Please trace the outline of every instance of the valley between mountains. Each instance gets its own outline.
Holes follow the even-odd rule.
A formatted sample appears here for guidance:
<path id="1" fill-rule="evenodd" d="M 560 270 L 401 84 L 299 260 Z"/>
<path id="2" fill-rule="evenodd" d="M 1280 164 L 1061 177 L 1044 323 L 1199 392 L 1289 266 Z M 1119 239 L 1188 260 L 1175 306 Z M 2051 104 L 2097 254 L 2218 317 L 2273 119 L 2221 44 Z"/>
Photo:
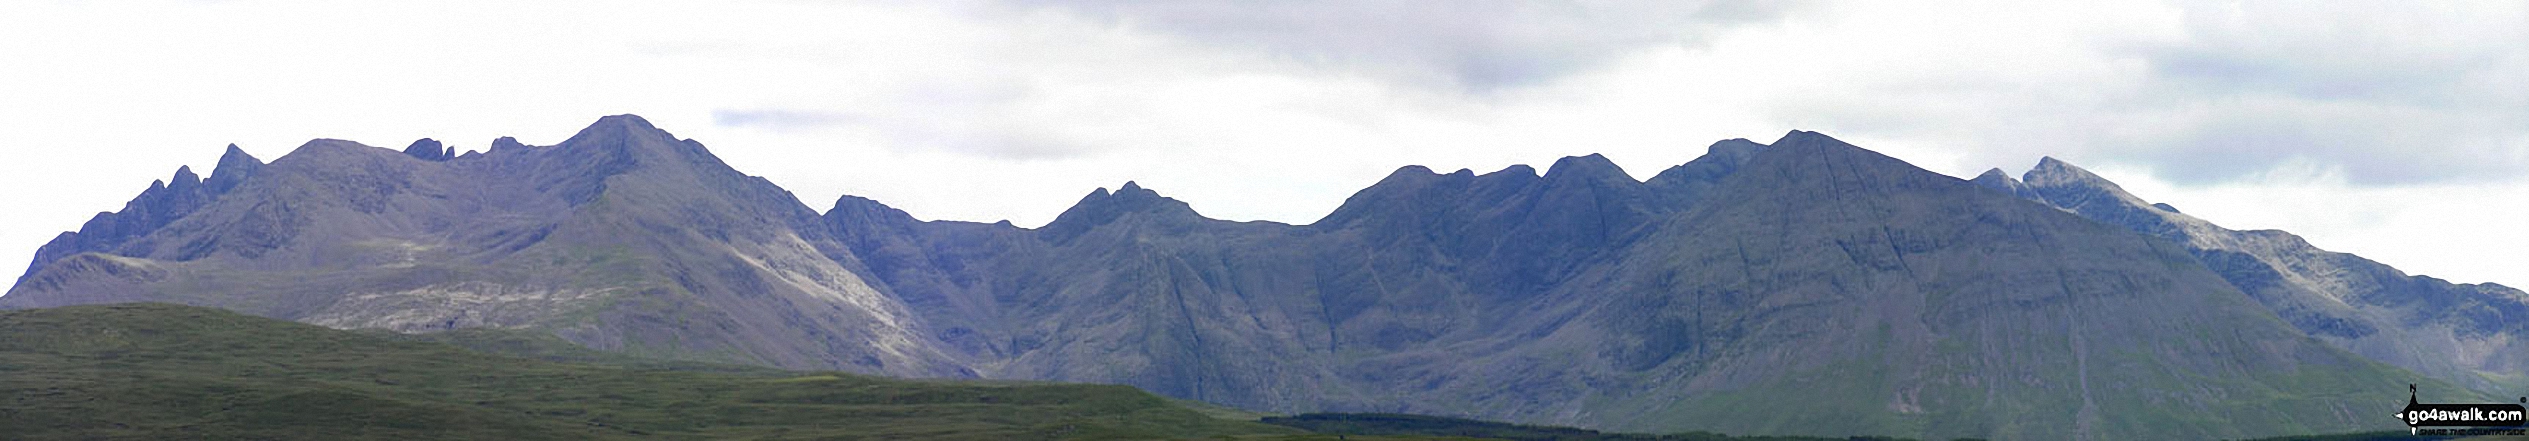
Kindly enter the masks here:
<path id="1" fill-rule="evenodd" d="M 2529 293 L 2496 284 L 2450 284 L 2348 254 L 2325 252 L 2283 231 L 2234 231 L 2145 200 L 2076 166 L 2049 158 L 2016 179 L 1998 170 L 1962 181 L 1813 132 L 1795 131 L 1769 143 L 1721 140 L 1702 157 L 1638 181 L 1600 155 L 1565 157 L 1542 172 L 1524 165 L 1486 173 L 1402 167 L 1310 225 L 1215 220 L 1138 183 L 1093 191 L 1045 226 L 923 220 L 874 200 L 846 195 L 823 212 L 634 115 L 607 116 L 555 146 L 527 146 L 507 137 L 463 155 L 427 138 L 400 150 L 318 139 L 267 163 L 232 146 L 207 178 L 187 169 L 44 246 L 0 306 L 14 309 L 125 302 L 183 303 L 336 328 L 428 333 L 484 327 L 549 335 L 586 347 L 640 357 L 928 378 L 1016 379 L 1128 385 L 1166 396 L 1265 412 L 1398 412 L 1639 432 L 2021 439 L 2204 439 L 2402 429 L 2392 418 L 2411 382 L 2441 401 L 2509 401 L 2529 386 Z"/>

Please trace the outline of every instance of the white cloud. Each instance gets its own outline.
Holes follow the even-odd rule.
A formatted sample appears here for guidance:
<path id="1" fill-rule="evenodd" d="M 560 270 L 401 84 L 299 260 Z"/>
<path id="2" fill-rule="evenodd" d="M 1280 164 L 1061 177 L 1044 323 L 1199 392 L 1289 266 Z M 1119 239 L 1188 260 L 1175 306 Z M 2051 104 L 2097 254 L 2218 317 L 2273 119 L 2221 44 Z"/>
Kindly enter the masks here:
<path id="1" fill-rule="evenodd" d="M 1605 153 L 1639 177 L 1691 159 L 1715 139 L 1770 139 L 1792 128 L 1819 130 L 1957 177 L 1995 166 L 2018 170 L 2045 154 L 2128 173 L 2115 178 L 2228 226 L 2288 229 L 2410 270 L 2472 281 L 2519 279 L 2529 257 L 2477 256 L 2529 245 L 2485 219 L 2516 219 L 2529 133 L 2520 7 L 2514 4 L 2302 4 L 1836 3 L 1725 9 L 1738 3 L 1242 3 L 678 3 L 602 2 L 378 4 L 240 1 L 144 3 L 19 2 L 0 6 L 0 134 L 10 160 L 1 163 L 0 267 L 20 268 L 34 247 L 188 163 L 203 170 L 229 142 L 270 160 L 309 138 L 334 137 L 393 147 L 426 136 L 477 150 L 499 135 L 552 144 L 602 114 L 639 113 L 680 136 L 699 139 L 740 170 L 769 177 L 821 210 L 840 193 L 872 197 L 926 218 L 1042 224 L 1092 188 L 1136 180 L 1219 218 L 1307 223 L 1399 165 L 1493 170 L 1515 163 L 1547 165 L 1560 156 Z M 2265 179 L 2283 164 L 2333 174 L 2329 184 Z"/>
<path id="2" fill-rule="evenodd" d="M 1253 2 L 1205 0 L 1169 2 L 1013 0 L 1004 4 L 1026 11 L 1056 10 L 1078 14 L 1118 28 L 1177 37 L 1228 50 L 1252 51 L 1337 74 L 1364 74 L 1410 86 L 1438 86 L 1478 93 L 1547 83 L 1573 73 L 1586 71 L 1646 49 L 1700 46 L 1712 34 L 1738 26 L 1776 21 L 1805 6 L 1805 2 L 1636 1 L 1565 2 L 1529 2 L 1497 0 L 1364 2 L 1320 0 Z"/>

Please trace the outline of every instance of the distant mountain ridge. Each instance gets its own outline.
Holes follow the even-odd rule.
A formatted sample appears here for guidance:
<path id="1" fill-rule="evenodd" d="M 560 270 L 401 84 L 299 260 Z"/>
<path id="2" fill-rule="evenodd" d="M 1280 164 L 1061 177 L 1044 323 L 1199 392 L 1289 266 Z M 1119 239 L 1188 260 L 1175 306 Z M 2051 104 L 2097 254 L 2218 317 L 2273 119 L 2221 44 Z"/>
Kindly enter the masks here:
<path id="1" fill-rule="evenodd" d="M 2233 231 L 2181 212 L 2166 204 L 2150 203 L 2123 190 L 2120 186 L 2071 164 L 2048 156 L 2017 180 L 1994 168 L 1973 180 L 1977 184 L 2184 245 L 2207 266 L 2305 332 L 2365 356 L 2479 390 L 2516 391 L 2529 388 L 2529 293 L 2496 283 L 2456 284 L 2427 276 L 2411 275 L 2363 257 L 2318 249 L 2296 235 L 2277 230 Z"/>
<path id="2" fill-rule="evenodd" d="M 2054 179 L 1958 181 L 1814 132 L 1795 131 L 1768 145 L 1737 138 L 1712 144 L 1706 155 L 1638 182 L 1600 155 L 1562 158 L 1542 174 L 1524 165 L 1484 174 L 1403 166 L 1312 225 L 1218 221 L 1136 183 L 1091 192 L 1043 228 L 920 219 L 876 201 L 846 195 L 820 215 L 769 182 L 733 171 L 700 146 L 628 115 L 607 117 L 557 146 L 533 147 L 503 137 L 488 152 L 459 154 L 426 138 L 401 151 L 322 139 L 243 175 L 224 192 L 158 190 L 47 247 L 0 308 L 149 300 L 196 304 L 336 327 L 418 331 L 478 327 L 541 330 L 590 347 L 653 356 L 903 375 L 1032 379 L 1128 384 L 1165 395 L 1266 410 L 1412 412 L 1629 431 L 2076 439 L 2241 437 L 2388 429 L 2401 383 L 2443 384 L 2328 345 L 2263 289 L 2249 289 L 2186 243 L 2057 205 L 2049 194 L 2076 187 Z"/>
<path id="3" fill-rule="evenodd" d="M 69 256 L 39 263 L 0 305 L 19 307 L 144 300 L 195 304 L 336 327 L 422 331 L 463 327 L 538 328 L 593 347 L 658 356 L 923 376 L 958 375 L 961 369 L 912 339 L 903 307 L 858 278 L 854 259 L 819 225 L 818 214 L 767 181 L 737 173 L 691 141 L 679 140 L 628 114 L 602 119 L 555 147 L 530 147 L 502 137 L 488 151 L 459 157 L 410 154 L 338 140 L 316 140 L 267 165 L 247 167 L 254 175 L 218 197 L 148 231 L 107 230 L 127 239 L 103 252 L 60 240 L 37 254 Z M 151 214 L 155 198 L 145 197 L 133 205 Z"/>

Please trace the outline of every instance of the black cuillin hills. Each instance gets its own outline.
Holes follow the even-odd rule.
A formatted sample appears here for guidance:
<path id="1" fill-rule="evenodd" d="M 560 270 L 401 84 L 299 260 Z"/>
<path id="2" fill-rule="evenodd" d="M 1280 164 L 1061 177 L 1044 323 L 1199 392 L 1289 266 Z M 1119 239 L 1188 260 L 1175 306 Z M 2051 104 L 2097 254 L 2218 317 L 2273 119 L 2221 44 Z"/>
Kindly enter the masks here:
<path id="1" fill-rule="evenodd" d="M 2271 288 L 2188 237 L 2123 224 L 2057 200 L 2060 181 L 1979 178 L 1999 193 L 1817 134 L 1796 131 L 1771 144 L 1723 140 L 1702 157 L 1639 182 L 1599 155 L 1563 158 L 1542 174 L 1523 165 L 1489 173 L 1402 167 L 1312 225 L 1217 221 L 1135 182 L 1092 192 L 1043 228 L 920 219 L 874 201 L 846 195 L 821 215 L 771 183 L 733 170 L 698 144 L 628 115 L 607 117 L 556 146 L 526 146 L 504 137 L 489 152 L 461 154 L 427 139 L 400 151 L 320 139 L 266 165 L 233 151 L 207 181 L 186 173 L 47 246 L 0 306 L 18 308 L 130 301 L 182 302 L 336 327 L 422 332 L 473 326 L 541 331 L 596 348 L 654 356 L 929 377 L 974 377 L 1122 383 L 1173 396 L 1262 410 L 1413 412 L 1633 431 L 1719 430 L 1734 433 L 2079 439 L 2240 437 L 2389 428 L 2402 384 L 2449 385 L 2365 357 L 2305 315 L 2357 319 L 2447 302 L 2380 300 L 2389 309 L 2313 310 Z M 2509 332 L 2462 314 L 2437 322 L 2470 335 Z M 2507 357 L 2456 365 L 2453 372 L 2486 371 Z M 2390 340 L 2430 334 L 2376 332 Z"/>

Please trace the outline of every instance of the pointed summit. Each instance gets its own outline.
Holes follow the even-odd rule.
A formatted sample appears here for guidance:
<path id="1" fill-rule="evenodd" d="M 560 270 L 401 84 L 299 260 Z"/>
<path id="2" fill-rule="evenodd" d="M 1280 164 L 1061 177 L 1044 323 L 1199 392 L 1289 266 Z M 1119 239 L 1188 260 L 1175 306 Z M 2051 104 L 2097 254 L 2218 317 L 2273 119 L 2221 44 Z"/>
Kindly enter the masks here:
<path id="1" fill-rule="evenodd" d="M 1446 175 L 1439 174 L 1427 167 L 1418 164 L 1400 167 L 1375 183 L 1356 192 L 1334 210 L 1311 225 L 1323 227 L 1344 224 L 1360 218 L 1396 208 L 1396 204 L 1427 188 L 1447 182 L 1455 182 L 1462 186 L 1466 182 L 1474 179 L 1475 175 L 1470 169 L 1462 169 Z"/>
<path id="2" fill-rule="evenodd" d="M 1888 185 L 1906 185 L 1938 174 L 1925 171 L 1906 162 L 1817 132 L 1792 130 L 1774 143 L 1762 149 L 1743 166 L 1743 171 L 1760 169 L 1797 182 L 1843 182 L 1832 191 L 1842 192 Z"/>
<path id="3" fill-rule="evenodd" d="M 229 144 L 215 166 L 212 174 L 204 183 L 211 193 L 226 193 L 260 170 L 265 165 L 262 161 L 247 153 L 234 144 Z"/>
<path id="4" fill-rule="evenodd" d="M 1055 242 L 1064 242 L 1098 226 L 1111 223 L 1130 215 L 1171 219 L 1200 219 L 1199 215 L 1184 202 L 1163 196 L 1156 192 L 1139 186 L 1137 182 L 1129 181 L 1111 193 L 1104 187 L 1095 190 L 1038 231 Z"/>
<path id="5" fill-rule="evenodd" d="M 1992 180 L 1998 182 L 2009 182 L 2016 183 L 2018 180 L 2009 176 L 2006 172 L 1997 167 L 1988 170 L 1982 173 L 1970 181 L 1981 181 Z"/>
<path id="6" fill-rule="evenodd" d="M 2025 189 L 2026 185 L 2011 176 L 1999 168 L 1992 168 L 1969 181 L 1985 188 L 1992 189 L 2014 194 Z"/>
<path id="7" fill-rule="evenodd" d="M 1856 171 L 1885 171 L 1897 169 L 1918 169 L 1903 161 L 1817 132 L 1792 130 L 1775 142 L 1760 150 L 1749 158 L 1747 167 L 1769 162 L 1806 164 L 1807 167 L 1823 167 Z M 1811 174 L 1828 169 L 1811 170 L 1784 170 L 1795 174 Z M 1780 161 L 1770 161 L 1766 158 L 1782 157 Z"/>
<path id="8" fill-rule="evenodd" d="M 2148 234 L 2187 242 L 2187 225 L 2203 223 L 2189 216 L 2175 214 L 2175 210 L 2158 210 L 2142 199 L 2129 193 L 2113 182 L 2067 162 L 2050 157 L 2043 157 L 2035 168 L 2025 173 L 2022 180 L 2033 199 L 2100 221 Z"/>
<path id="9" fill-rule="evenodd" d="M 1970 180 L 1970 182 L 1979 186 L 2023 198 L 2037 201 L 2043 203 L 2043 198 L 2029 186 L 2018 179 L 2012 178 L 2009 174 L 1998 168 L 1993 168 Z"/>
<path id="10" fill-rule="evenodd" d="M 632 130 L 661 132 L 665 132 L 657 128 L 644 118 L 634 114 L 620 114 L 602 117 L 591 127 L 606 127 L 611 126 Z"/>
<path id="11" fill-rule="evenodd" d="M 180 166 L 171 179 L 170 187 L 180 189 L 187 188 L 201 184 L 201 178 L 187 166 Z"/>
<path id="12" fill-rule="evenodd" d="M 1091 196 L 1095 199 L 1098 193 L 1107 195 L 1096 202 L 1131 211 L 1169 211 L 1182 210 L 1190 213 L 1191 209 L 1186 203 L 1160 195 L 1156 191 L 1140 187 L 1136 181 L 1128 181 L 1111 193 L 1107 193 L 1103 187 Z M 1084 199 L 1082 203 L 1093 203 L 1088 199 Z"/>
<path id="13" fill-rule="evenodd" d="M 1597 181 L 1621 179 L 1628 182 L 1633 182 L 1632 178 L 1617 165 L 1602 155 L 1593 153 L 1585 156 L 1569 156 L 1561 158 L 1552 165 L 1544 177 L 1554 181 L 1576 179 L 1580 180 Z"/>
<path id="14" fill-rule="evenodd" d="M 2115 184 L 2082 168 L 2050 156 L 2042 157 L 2038 165 L 2023 175 L 2022 180 L 2032 186 L 2054 186 L 2070 184 L 2102 185 L 2109 188 L 2117 188 Z"/>
<path id="15" fill-rule="evenodd" d="M 2148 205 L 2145 201 L 2122 189 L 2118 184 L 2072 164 L 2049 156 L 2042 158 L 2037 166 L 2024 174 L 2022 180 L 2032 192 L 2039 195 L 2050 204 L 2076 211 L 2083 210 L 2086 205 L 2096 203 L 2133 207 L 2137 209 Z M 2126 225 L 2132 222 L 2117 222 Z"/>
<path id="16" fill-rule="evenodd" d="M 638 141 L 661 140 L 672 143 L 677 140 L 672 134 L 657 128 L 640 116 L 629 114 L 623 114 L 603 117 L 565 141 L 561 145 L 580 145 L 596 142 L 603 144 L 611 144 L 602 141 Z"/>
<path id="17" fill-rule="evenodd" d="M 1130 193 L 1147 193 L 1155 197 L 1157 192 L 1144 189 L 1139 186 L 1136 181 L 1129 181 L 1129 180 L 1119 188 L 1115 193 L 1119 195 Z"/>
<path id="18" fill-rule="evenodd" d="M 1803 146 L 1814 144 L 1837 145 L 1851 147 L 1853 145 L 1817 132 L 1800 130 L 1791 130 L 1770 146 L 1783 148 Z"/>

